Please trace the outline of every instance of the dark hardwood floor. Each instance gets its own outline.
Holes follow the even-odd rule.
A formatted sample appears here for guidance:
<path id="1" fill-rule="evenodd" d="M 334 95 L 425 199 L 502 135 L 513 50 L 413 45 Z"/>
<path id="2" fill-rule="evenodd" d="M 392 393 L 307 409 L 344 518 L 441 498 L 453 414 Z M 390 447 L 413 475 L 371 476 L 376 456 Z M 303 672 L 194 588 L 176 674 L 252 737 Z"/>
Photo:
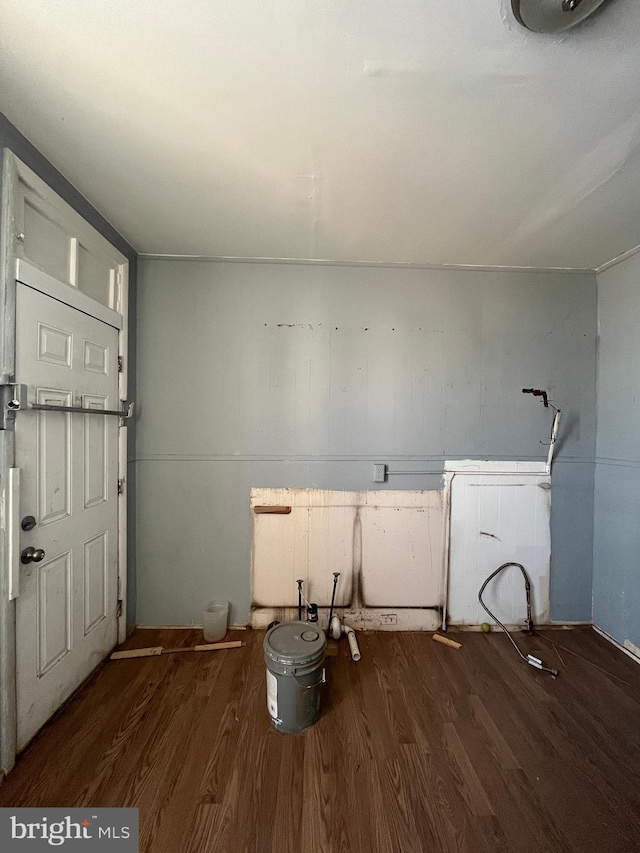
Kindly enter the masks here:
<path id="1" fill-rule="evenodd" d="M 345 639 L 327 660 L 328 681 L 322 718 L 316 726 L 296 736 L 274 732 L 267 719 L 261 632 L 239 632 L 226 639 L 245 638 L 247 647 L 214 653 L 172 655 L 106 663 L 40 734 L 0 786 L 1 806 L 135 806 L 140 808 L 141 850 L 150 853 L 246 853 L 410 853 L 444 851 L 542 853 L 640 850 L 640 667 L 589 629 L 544 632 L 542 637 L 519 637 L 528 651 L 539 650 L 545 662 L 562 670 L 557 680 L 521 662 L 503 634 L 460 633 L 460 651 L 434 643 L 429 634 L 359 634 L 363 660 L 352 664 Z M 128 647 L 188 645 L 201 640 L 198 631 L 138 631 L 126 642 Z M 549 640 L 588 658 L 593 666 L 565 649 L 555 651 Z"/>

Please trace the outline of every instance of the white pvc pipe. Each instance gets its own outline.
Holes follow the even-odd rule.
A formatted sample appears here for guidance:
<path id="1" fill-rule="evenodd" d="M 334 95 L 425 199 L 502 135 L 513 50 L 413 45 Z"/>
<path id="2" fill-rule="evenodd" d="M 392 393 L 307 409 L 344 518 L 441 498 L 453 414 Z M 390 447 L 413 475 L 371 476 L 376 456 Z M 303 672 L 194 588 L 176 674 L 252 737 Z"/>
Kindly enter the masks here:
<path id="1" fill-rule="evenodd" d="M 342 631 L 340 619 L 337 615 L 333 615 L 329 627 L 329 633 L 331 637 L 335 640 L 339 640 L 341 636 Z"/>
<path id="2" fill-rule="evenodd" d="M 356 662 L 360 660 L 361 656 L 356 636 L 354 629 L 345 624 L 343 627 L 349 643 L 352 660 Z"/>

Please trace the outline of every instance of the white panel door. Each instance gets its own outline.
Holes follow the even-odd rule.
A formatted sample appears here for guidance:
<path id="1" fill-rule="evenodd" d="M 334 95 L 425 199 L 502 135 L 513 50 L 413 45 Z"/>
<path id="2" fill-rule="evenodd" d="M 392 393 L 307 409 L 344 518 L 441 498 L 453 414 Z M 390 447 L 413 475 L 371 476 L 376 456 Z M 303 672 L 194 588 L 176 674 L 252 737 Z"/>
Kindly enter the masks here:
<path id="1" fill-rule="evenodd" d="M 117 643 L 117 535 L 118 417 L 24 410 L 16 416 L 16 464 L 21 470 L 20 517 L 33 516 L 37 524 L 30 530 L 21 532 L 21 551 L 29 546 L 46 552 L 41 561 L 21 565 L 16 617 L 18 750 L 23 748 L 46 721 Z M 118 409 L 118 330 L 18 281 L 16 309 L 16 380 L 28 386 L 29 404 L 76 406 L 99 409 Z"/>

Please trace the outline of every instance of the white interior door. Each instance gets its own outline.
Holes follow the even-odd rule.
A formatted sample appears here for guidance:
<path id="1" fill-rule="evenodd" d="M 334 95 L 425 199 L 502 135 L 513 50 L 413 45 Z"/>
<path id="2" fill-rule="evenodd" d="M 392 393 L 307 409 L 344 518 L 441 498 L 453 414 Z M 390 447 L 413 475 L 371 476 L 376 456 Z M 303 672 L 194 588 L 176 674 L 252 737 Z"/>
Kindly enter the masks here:
<path id="1" fill-rule="evenodd" d="M 45 551 L 41 560 L 21 565 L 16 620 L 18 750 L 23 748 L 44 723 L 117 643 L 118 417 L 26 410 L 19 412 L 16 419 L 16 466 L 21 469 L 20 517 L 34 516 L 34 528 L 21 532 L 20 551 L 29 547 Z M 118 410 L 118 333 L 115 328 L 18 281 L 16 303 L 16 381 L 28 386 L 28 403 Z"/>

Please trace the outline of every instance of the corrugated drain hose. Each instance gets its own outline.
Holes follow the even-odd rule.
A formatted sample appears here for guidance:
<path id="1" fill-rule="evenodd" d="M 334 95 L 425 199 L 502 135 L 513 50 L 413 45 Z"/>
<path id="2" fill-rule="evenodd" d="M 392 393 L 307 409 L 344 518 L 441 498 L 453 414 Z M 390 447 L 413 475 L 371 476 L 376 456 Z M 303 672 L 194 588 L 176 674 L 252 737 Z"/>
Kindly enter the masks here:
<path id="1" fill-rule="evenodd" d="M 513 638 L 511 634 L 502 622 L 491 612 L 482 599 L 482 595 L 489 582 L 497 575 L 506 568 L 510 566 L 515 566 L 521 570 L 525 583 L 525 589 L 527 605 L 527 631 L 533 631 L 533 624 L 531 616 L 531 584 L 525 569 L 521 564 L 513 562 L 508 562 L 503 564 L 497 569 L 485 580 L 480 589 L 478 595 L 478 601 L 487 614 L 500 626 L 507 636 L 520 657 L 527 663 L 538 669 L 549 673 L 556 676 L 559 671 L 543 666 L 541 659 L 529 654 L 525 655 L 520 649 Z"/>

